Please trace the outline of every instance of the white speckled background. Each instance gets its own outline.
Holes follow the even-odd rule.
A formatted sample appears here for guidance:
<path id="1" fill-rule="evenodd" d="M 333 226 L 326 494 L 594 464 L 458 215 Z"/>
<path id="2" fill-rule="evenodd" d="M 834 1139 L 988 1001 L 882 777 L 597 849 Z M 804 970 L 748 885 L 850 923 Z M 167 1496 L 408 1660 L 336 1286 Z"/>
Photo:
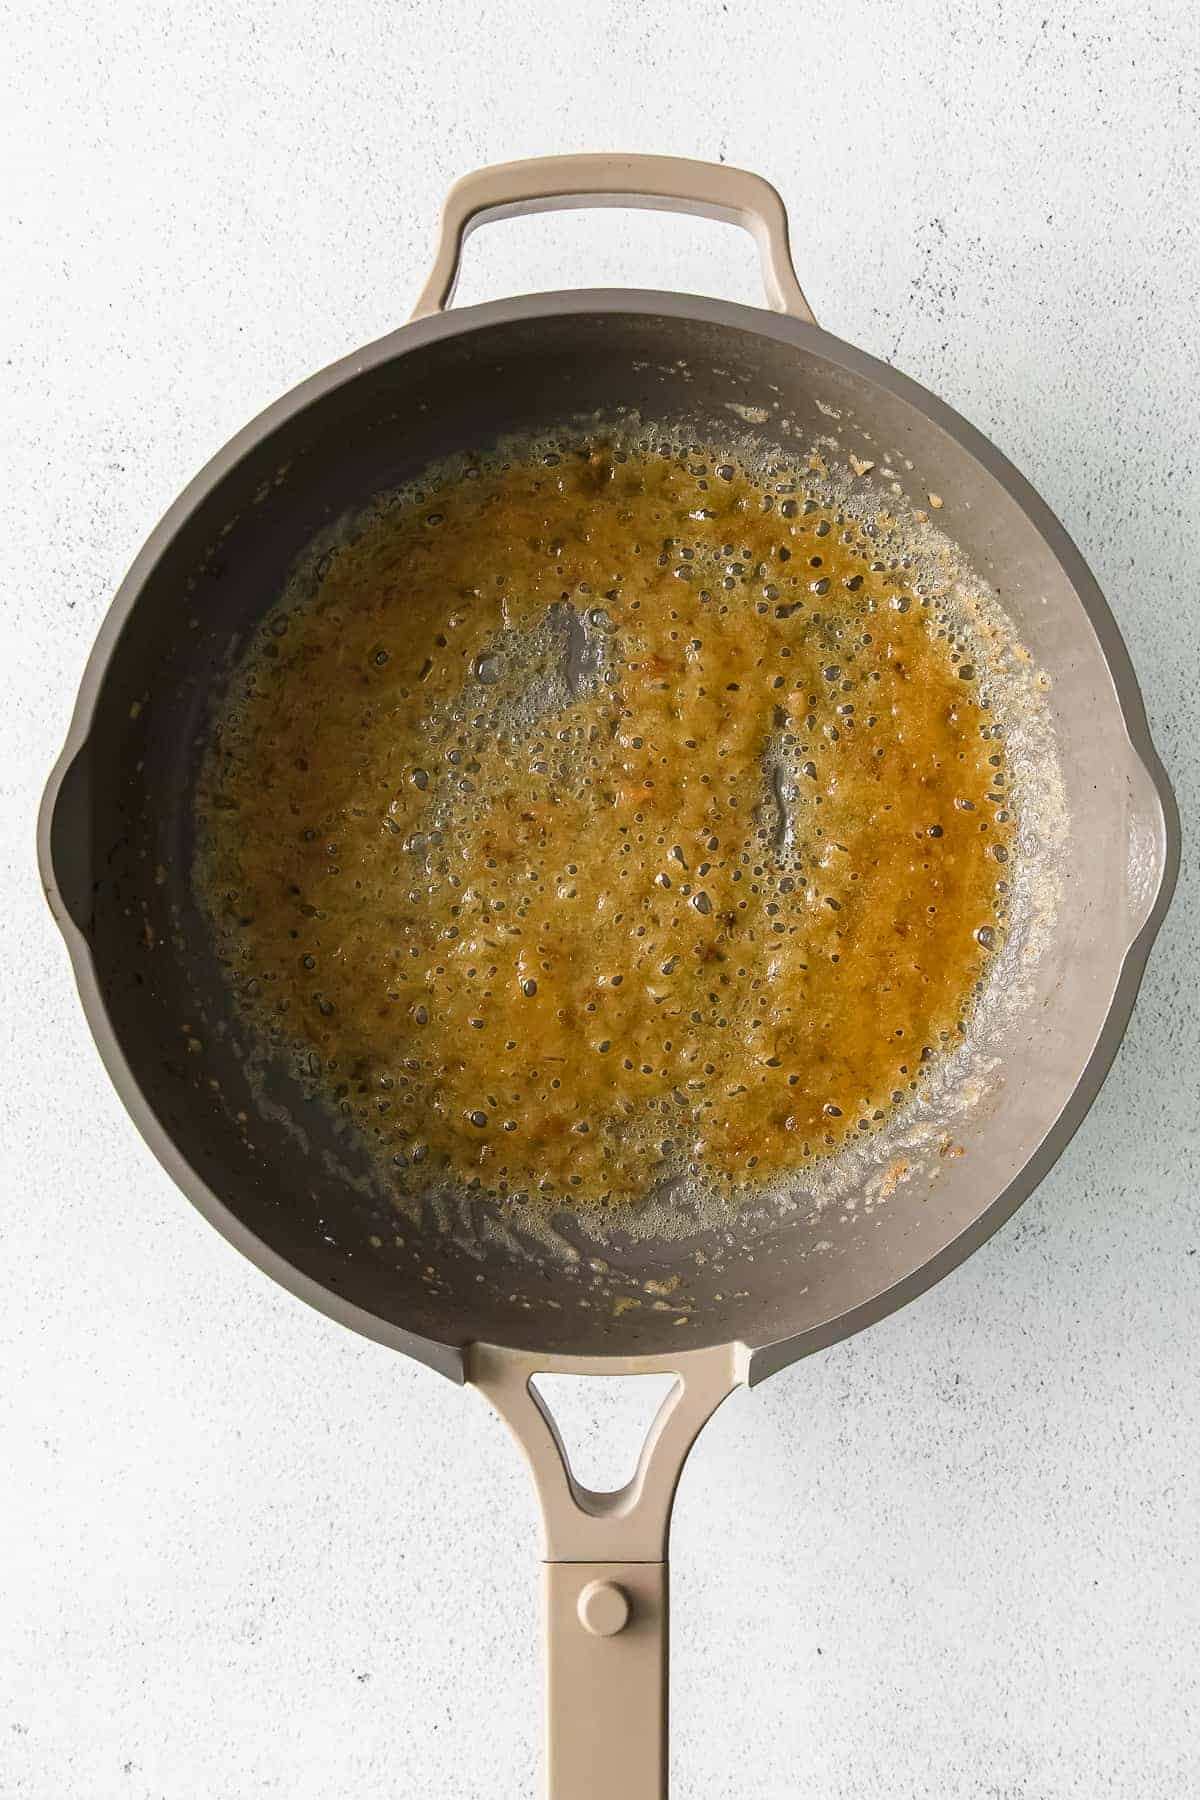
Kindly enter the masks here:
<path id="1" fill-rule="evenodd" d="M 178 1196 L 128 1124 L 95 1058 L 33 869 L 34 808 L 108 597 L 152 522 L 202 461 L 281 389 L 402 319 L 426 267 L 440 197 L 453 176 L 485 160 L 590 147 L 717 156 L 767 173 L 790 202 L 800 276 L 820 320 L 942 392 L 1017 460 L 1082 544 L 1127 636 L 1189 829 L 1197 825 L 1200 26 L 1188 0 L 873 4 L 619 0 L 225 5 L 19 0 L 0 7 L 9 101 L 4 107 L 3 655 L 0 779 L 6 1086 L 0 1226 L 0 1795 L 5 1800 L 500 1800 L 535 1790 L 538 1705 L 534 1510 L 517 1454 L 479 1399 L 308 1312 L 235 1255 Z M 1068 1154 L 1019 1217 L 960 1272 L 906 1312 L 731 1402 L 705 1435 L 684 1480 L 675 1533 L 674 1792 L 725 1800 L 1191 1800 L 1200 1790 L 1200 1358 L 1198 1341 L 1196 869 L 1185 850 L 1185 874 L 1115 1072 Z M 631 282 L 754 297 L 750 243 L 724 227 L 647 215 L 591 214 L 495 226 L 471 242 L 461 301 L 534 286 Z"/>

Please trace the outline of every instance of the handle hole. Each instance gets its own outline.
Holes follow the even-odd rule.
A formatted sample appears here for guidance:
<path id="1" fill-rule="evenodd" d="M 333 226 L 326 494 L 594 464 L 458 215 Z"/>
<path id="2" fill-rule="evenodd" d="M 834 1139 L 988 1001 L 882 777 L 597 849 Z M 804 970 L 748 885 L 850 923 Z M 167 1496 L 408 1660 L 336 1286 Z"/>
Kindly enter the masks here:
<path id="1" fill-rule="evenodd" d="M 532 1377 L 530 1383 L 554 1420 L 576 1483 L 592 1492 L 606 1494 L 619 1491 L 634 1477 L 643 1446 L 664 1400 L 679 1383 L 676 1375 L 586 1376 L 542 1373 Z"/>
<path id="2" fill-rule="evenodd" d="M 763 306 L 757 250 L 749 234 L 724 222 L 660 212 L 614 208 L 510 218 L 481 226 L 470 236 L 463 253 L 460 279 L 454 304 L 461 307 L 508 295 L 587 287 L 633 287 L 691 292 Z"/>

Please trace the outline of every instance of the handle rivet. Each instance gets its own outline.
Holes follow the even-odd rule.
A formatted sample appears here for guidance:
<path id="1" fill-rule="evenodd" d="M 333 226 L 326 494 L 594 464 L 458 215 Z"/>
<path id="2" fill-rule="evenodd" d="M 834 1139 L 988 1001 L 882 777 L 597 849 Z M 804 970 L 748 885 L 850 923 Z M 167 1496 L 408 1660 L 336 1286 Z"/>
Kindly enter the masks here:
<path id="1" fill-rule="evenodd" d="M 611 1581 L 593 1580 L 582 1589 L 578 1597 L 577 1608 L 579 1619 L 589 1633 L 602 1637 L 609 1637 L 617 1634 L 628 1624 L 631 1610 L 629 1596 L 621 1586 Z"/>

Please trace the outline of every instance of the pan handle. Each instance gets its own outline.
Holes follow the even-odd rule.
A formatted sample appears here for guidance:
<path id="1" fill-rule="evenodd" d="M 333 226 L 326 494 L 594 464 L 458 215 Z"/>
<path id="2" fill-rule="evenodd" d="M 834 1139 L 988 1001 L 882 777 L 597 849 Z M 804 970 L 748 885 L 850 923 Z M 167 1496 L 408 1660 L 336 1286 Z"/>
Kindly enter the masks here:
<path id="1" fill-rule="evenodd" d="M 432 270 L 411 317 L 415 319 L 445 311 L 453 299 L 465 240 L 478 225 L 502 218 L 554 210 L 620 206 L 690 213 L 738 225 L 752 234 L 759 248 L 764 286 L 770 308 L 810 324 L 816 323 L 798 281 L 790 253 L 787 214 L 777 190 L 762 177 L 741 169 L 689 159 L 643 155 L 590 154 L 532 159 L 487 167 L 466 175 L 451 188 L 443 209 L 440 238 Z"/>
<path id="2" fill-rule="evenodd" d="M 467 1374 L 509 1426 L 529 1462 L 540 1502 L 545 1538 L 546 1707 L 545 1796 L 552 1800 L 666 1800 L 668 1771 L 668 1575 L 666 1557 L 671 1512 L 682 1467 L 700 1430 L 723 1400 L 747 1378 L 748 1352 L 739 1344 L 664 1356 L 591 1358 L 548 1356 L 476 1343 L 466 1353 Z M 632 1481 L 615 1493 L 598 1494 L 576 1483 L 551 1413 L 530 1381 L 538 1373 L 589 1375 L 673 1374 L 677 1377 L 651 1428 Z"/>

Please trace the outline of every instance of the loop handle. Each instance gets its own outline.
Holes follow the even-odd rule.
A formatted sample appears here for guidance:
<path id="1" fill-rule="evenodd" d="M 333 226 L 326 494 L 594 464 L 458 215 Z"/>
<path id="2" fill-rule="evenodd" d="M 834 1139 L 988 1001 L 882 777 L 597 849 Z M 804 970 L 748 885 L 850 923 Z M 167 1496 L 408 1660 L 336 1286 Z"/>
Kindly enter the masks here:
<path id="1" fill-rule="evenodd" d="M 624 206 L 693 214 L 735 224 L 752 234 L 758 246 L 769 307 L 812 325 L 816 322 L 798 282 L 790 253 L 787 215 L 778 192 L 763 177 L 729 166 L 688 159 L 642 155 L 590 154 L 532 159 L 482 168 L 460 179 L 449 192 L 443 209 L 440 238 L 432 270 L 411 316 L 416 319 L 443 312 L 453 300 L 465 240 L 478 225 L 508 217 L 565 209 Z"/>

